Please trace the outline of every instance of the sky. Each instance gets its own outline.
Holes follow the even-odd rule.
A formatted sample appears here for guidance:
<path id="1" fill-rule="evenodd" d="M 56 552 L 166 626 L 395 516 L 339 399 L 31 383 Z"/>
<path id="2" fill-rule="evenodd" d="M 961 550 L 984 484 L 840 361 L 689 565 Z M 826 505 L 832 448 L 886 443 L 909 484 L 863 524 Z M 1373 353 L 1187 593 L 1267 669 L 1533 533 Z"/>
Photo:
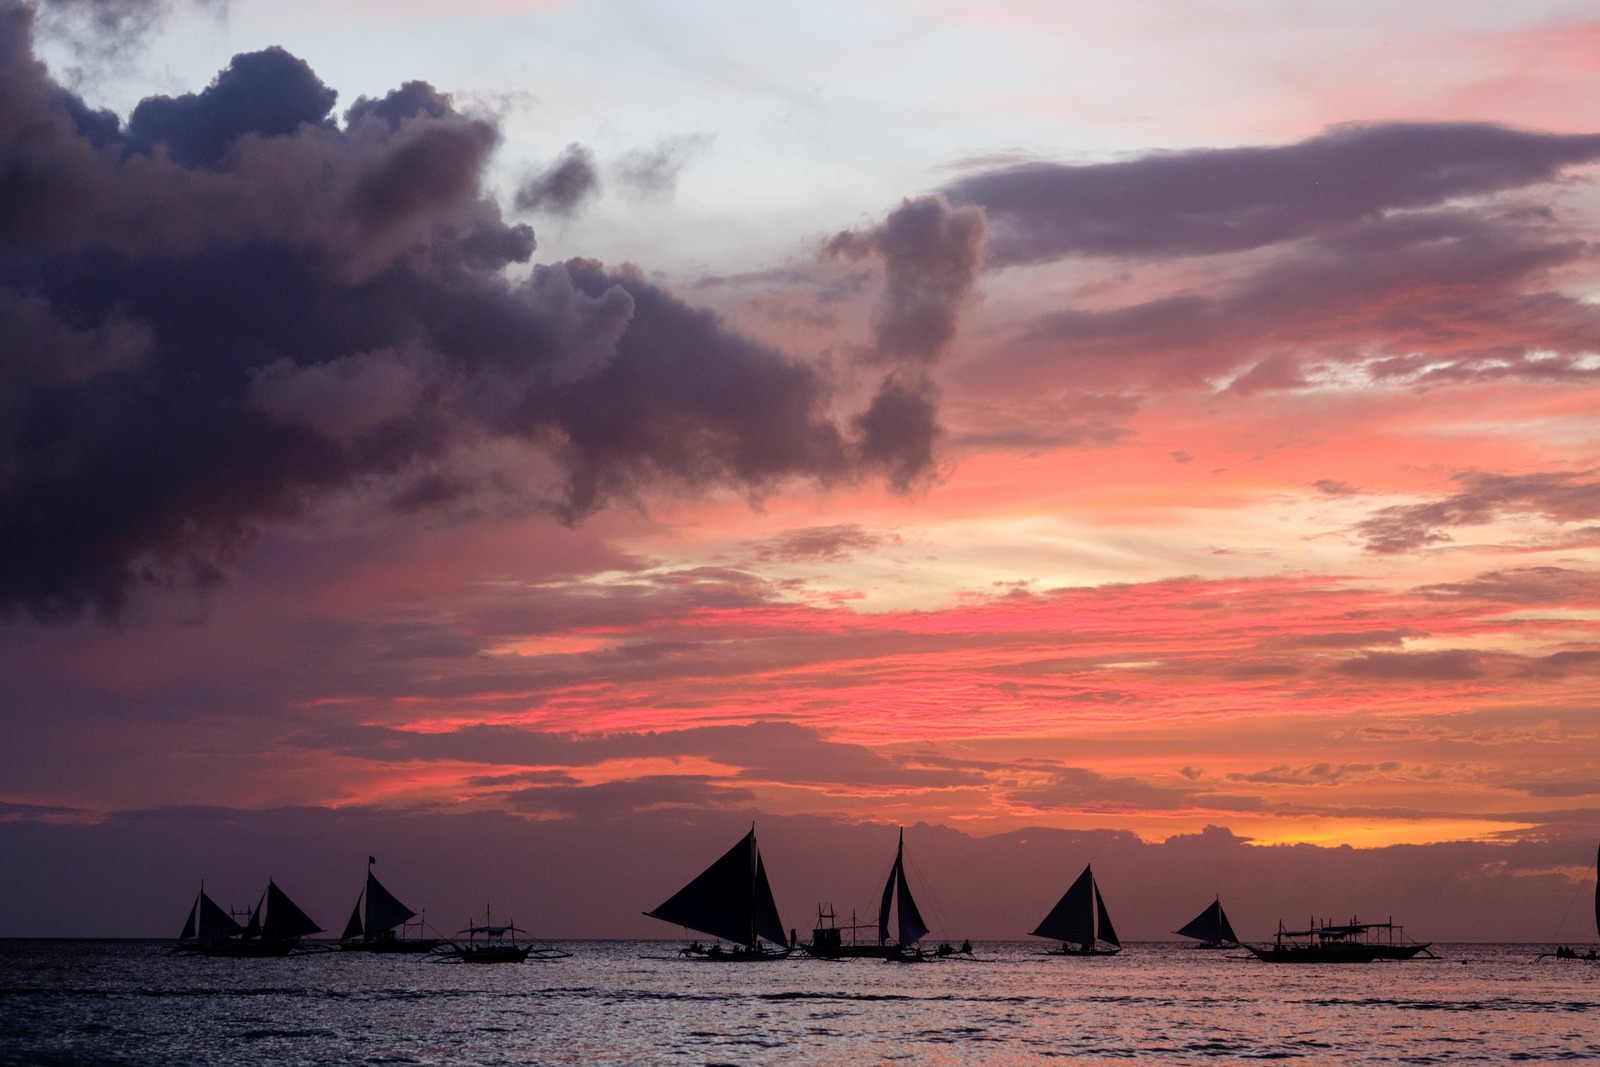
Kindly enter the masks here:
<path id="1" fill-rule="evenodd" d="M 451 928 L 493 900 L 549 937 L 676 936 L 643 915 L 756 824 L 784 921 L 805 930 L 819 903 L 870 909 L 903 826 L 915 881 L 943 936 L 1021 937 L 1091 862 L 1125 938 L 1162 938 L 1219 894 L 1247 939 L 1307 916 L 1390 916 L 1437 940 L 1593 940 L 1587 907 L 1600 831 L 1600 265 L 1600 19 L 1581 3 L 832 3 L 623 2 L 619 0 L 0 0 L 0 936 L 173 936 L 201 880 L 224 905 L 249 905 L 272 876 L 326 927 L 336 927 L 370 854 L 398 895 Z"/>

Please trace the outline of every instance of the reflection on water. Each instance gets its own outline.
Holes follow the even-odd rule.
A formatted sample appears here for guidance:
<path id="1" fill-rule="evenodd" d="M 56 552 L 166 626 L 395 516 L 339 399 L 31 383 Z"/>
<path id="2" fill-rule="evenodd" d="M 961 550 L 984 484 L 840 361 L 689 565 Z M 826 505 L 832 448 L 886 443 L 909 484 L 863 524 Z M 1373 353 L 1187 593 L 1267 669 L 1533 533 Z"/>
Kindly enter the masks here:
<path id="1" fill-rule="evenodd" d="M 1278 1058 L 1309 1065 L 1543 1062 L 1600 1059 L 1600 963 L 1535 960 L 1532 946 L 1442 946 L 1439 960 L 1336 966 L 1279 966 L 1171 945 L 1134 945 L 1117 958 L 1045 957 L 1040 943 L 978 945 L 981 963 L 955 960 L 919 965 L 805 960 L 736 964 L 641 958 L 660 947 L 627 942 L 575 942 L 571 960 L 488 967 L 448 966 L 407 957 L 338 953 L 273 961 L 169 957 L 159 942 L 0 942 L 0 1064 L 569 1063 L 773 1064 L 914 1061 L 920 1064 L 1142 1061 L 1166 1064 L 1213 1064 Z"/>

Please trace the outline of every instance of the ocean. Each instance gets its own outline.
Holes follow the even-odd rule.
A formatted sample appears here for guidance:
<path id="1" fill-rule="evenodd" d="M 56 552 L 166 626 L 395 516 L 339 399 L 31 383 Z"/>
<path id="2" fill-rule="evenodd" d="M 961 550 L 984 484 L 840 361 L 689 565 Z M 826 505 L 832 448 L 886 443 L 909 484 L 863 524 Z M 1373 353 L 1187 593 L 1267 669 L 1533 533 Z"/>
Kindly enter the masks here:
<path id="1" fill-rule="evenodd" d="M 907 965 L 864 960 L 715 963 L 643 958 L 671 953 L 679 942 L 549 942 L 574 954 L 558 961 L 478 966 L 430 962 L 414 957 L 332 952 L 284 959 L 239 960 L 167 955 L 166 941 L 0 941 L 0 1065 L 252 1064 L 1029 1064 L 1220 1064 L 1283 1060 L 1306 1065 L 1551 1063 L 1600 1059 L 1600 963 L 1535 959 L 1539 945 L 1435 945 L 1439 959 L 1348 965 L 1278 965 L 1172 944 L 1130 944 L 1115 958 L 1080 959 L 1046 956 L 1043 942 L 976 943 L 977 960 Z"/>

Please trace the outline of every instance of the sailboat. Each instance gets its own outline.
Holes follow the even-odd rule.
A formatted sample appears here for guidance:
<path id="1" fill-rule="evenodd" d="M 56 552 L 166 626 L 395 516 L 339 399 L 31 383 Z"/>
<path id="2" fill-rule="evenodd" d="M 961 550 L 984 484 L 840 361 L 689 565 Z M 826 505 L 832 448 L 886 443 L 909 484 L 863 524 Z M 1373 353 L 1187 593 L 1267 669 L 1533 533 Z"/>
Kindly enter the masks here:
<path id="1" fill-rule="evenodd" d="M 528 959 L 549 960 L 568 958 L 572 954 L 556 949 L 536 946 L 517 936 L 528 932 L 512 923 L 495 923 L 486 904 L 486 922 L 480 926 L 473 920 L 459 932 L 467 935 L 467 939 L 448 942 L 435 950 L 431 959 L 446 962 L 487 964 L 494 963 L 521 963 Z"/>
<path id="2" fill-rule="evenodd" d="M 441 942 L 439 938 L 401 937 L 409 920 L 416 918 L 416 913 L 390 893 L 376 878 L 371 869 L 375 859 L 369 856 L 366 884 L 340 938 L 340 948 L 349 951 L 400 953 L 418 953 L 431 951 Z M 363 900 L 365 904 L 365 914 L 363 918 Z"/>
<path id="3" fill-rule="evenodd" d="M 882 893 L 875 942 L 856 942 L 854 932 L 865 927 L 853 920 L 849 927 L 841 928 L 834 924 L 831 907 L 826 911 L 819 907 L 818 924 L 812 931 L 812 941 L 805 949 L 810 956 L 828 959 L 870 958 L 918 960 L 926 958 L 915 948 L 916 943 L 929 932 L 917 907 L 905 875 L 903 855 L 903 829 L 901 829 L 897 854 Z M 843 937 L 844 929 L 852 932 L 852 942 L 845 943 Z M 896 938 L 891 942 L 891 924 Z"/>
<path id="4" fill-rule="evenodd" d="M 680 955 L 705 959 L 758 960 L 782 959 L 789 954 L 788 942 L 775 903 L 752 825 L 750 832 L 709 867 L 661 905 L 643 914 L 734 943 L 735 948 L 726 952 L 718 943 L 704 949 L 694 942 Z M 774 951 L 760 942 L 762 938 L 780 947 Z"/>
<path id="5" fill-rule="evenodd" d="M 1218 898 L 1191 921 L 1175 932 L 1181 936 L 1195 939 L 1201 943 L 1192 947 L 1200 949 L 1225 949 L 1239 946 L 1239 942 L 1223 909 Z"/>
<path id="6" fill-rule="evenodd" d="M 176 953 L 205 953 L 206 946 L 223 942 L 240 934 L 245 928 L 207 895 L 203 883 L 189 914 L 177 944 L 173 950 Z"/>
<path id="7" fill-rule="evenodd" d="M 267 888 L 251 913 L 248 922 L 242 926 L 213 902 L 202 890 L 191 910 L 191 926 L 186 924 L 184 935 L 180 940 L 180 950 L 211 956 L 234 957 L 281 957 L 299 949 L 301 937 L 322 931 L 270 878 Z"/>
<path id="8" fill-rule="evenodd" d="M 1540 954 L 1537 959 L 1553 958 L 1592 961 L 1600 960 L 1600 955 L 1594 948 L 1590 948 L 1586 953 L 1581 953 L 1577 950 L 1567 945 L 1562 945 L 1553 952 Z M 1594 903 L 1596 930 L 1600 934 L 1600 852 L 1597 852 L 1596 871 L 1597 877 Z"/>
<path id="9" fill-rule="evenodd" d="M 1075 956 L 1100 956 L 1113 955 L 1120 951 L 1121 946 L 1110 920 L 1103 898 L 1093 877 L 1091 867 L 1086 865 L 1084 871 L 1036 928 L 1031 935 L 1061 941 L 1062 948 L 1051 953 Z"/>

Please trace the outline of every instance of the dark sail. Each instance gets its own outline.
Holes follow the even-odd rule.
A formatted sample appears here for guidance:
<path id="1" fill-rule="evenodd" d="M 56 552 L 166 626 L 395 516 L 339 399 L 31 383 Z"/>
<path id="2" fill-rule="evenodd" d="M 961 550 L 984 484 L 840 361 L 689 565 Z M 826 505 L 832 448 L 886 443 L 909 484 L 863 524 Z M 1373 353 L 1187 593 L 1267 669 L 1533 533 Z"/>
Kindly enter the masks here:
<path id="1" fill-rule="evenodd" d="M 340 936 L 340 941 L 349 941 L 362 937 L 364 933 L 361 916 L 361 900 L 358 898 L 347 924 Z"/>
<path id="2" fill-rule="evenodd" d="M 1095 891 L 1091 869 L 1088 865 L 1084 871 L 1031 934 L 1078 945 L 1092 945 L 1094 941 Z"/>
<path id="3" fill-rule="evenodd" d="M 905 876 L 903 861 L 903 833 L 902 829 L 896 858 L 883 891 L 878 922 L 880 943 L 887 941 L 889 937 L 889 922 L 892 904 L 897 908 L 898 928 L 898 944 L 903 948 L 909 948 L 928 932 L 914 901 Z"/>
<path id="4" fill-rule="evenodd" d="M 416 913 L 401 902 L 382 886 L 369 869 L 366 888 L 366 915 L 365 932 L 367 937 L 375 937 L 413 918 Z"/>
<path id="5" fill-rule="evenodd" d="M 1597 933 L 1600 933 L 1600 853 L 1597 853 L 1597 883 L 1595 905 L 1596 925 Z"/>
<path id="6" fill-rule="evenodd" d="M 289 940 L 323 930 L 292 902 L 270 878 L 267 893 L 267 916 L 262 931 L 264 937 L 270 940 Z"/>
<path id="7" fill-rule="evenodd" d="M 1216 900 L 1191 921 L 1176 932 L 1178 935 L 1192 938 L 1211 944 L 1219 944 L 1225 942 L 1237 944 L 1238 940 L 1225 913 L 1220 904 L 1220 900 Z"/>
<path id="8" fill-rule="evenodd" d="M 179 940 L 194 945 L 222 941 L 239 934 L 244 928 L 230 915 L 214 902 L 202 889 L 192 905 Z"/>
<path id="9" fill-rule="evenodd" d="M 1098 938 L 1114 946 L 1120 947 L 1120 942 L 1113 928 L 1103 897 L 1095 886 L 1095 897 L 1097 924 L 1098 928 L 1097 933 Z"/>
<path id="10" fill-rule="evenodd" d="M 739 944 L 754 947 L 759 935 L 780 945 L 787 942 L 752 829 L 743 839 L 681 890 L 647 915 Z"/>
<path id="11" fill-rule="evenodd" d="M 242 928 L 236 920 L 212 900 L 202 890 L 197 901 L 199 914 L 197 921 L 196 936 L 203 941 L 219 940 L 240 933 Z"/>
<path id="12" fill-rule="evenodd" d="M 765 938 L 777 945 L 788 945 L 787 936 L 776 906 L 762 858 L 757 849 L 756 856 L 756 876 L 753 891 L 752 905 L 754 934 Z M 752 937 L 749 943 L 754 946 L 756 940 Z"/>

